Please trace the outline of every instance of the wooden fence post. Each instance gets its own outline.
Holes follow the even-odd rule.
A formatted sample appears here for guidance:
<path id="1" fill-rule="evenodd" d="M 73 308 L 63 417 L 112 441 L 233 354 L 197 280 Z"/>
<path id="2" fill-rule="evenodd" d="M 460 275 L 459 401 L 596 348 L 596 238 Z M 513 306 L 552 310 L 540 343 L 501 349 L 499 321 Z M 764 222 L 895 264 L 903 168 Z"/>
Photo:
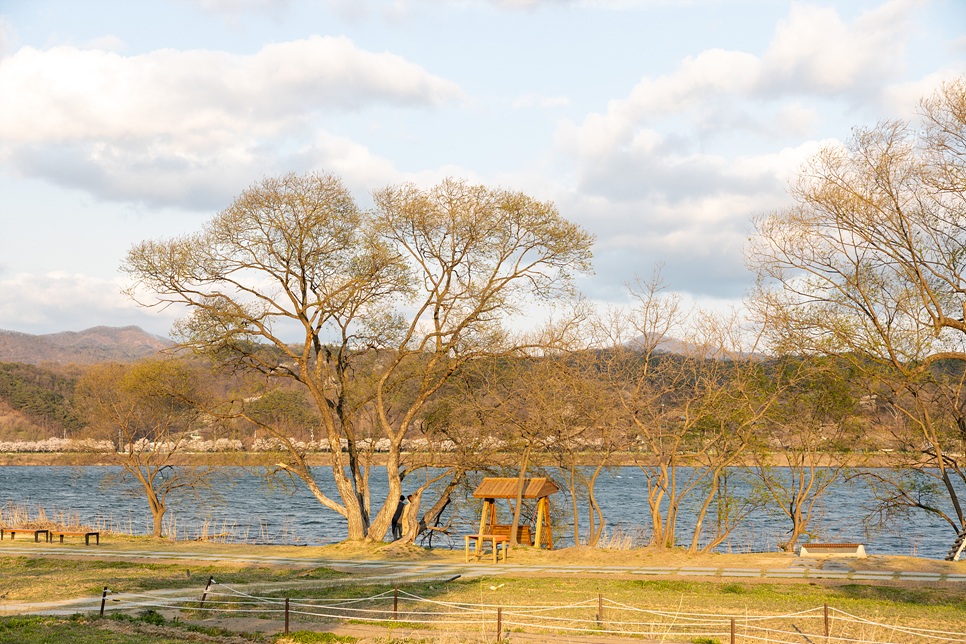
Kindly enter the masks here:
<path id="1" fill-rule="evenodd" d="M 496 640 L 498 643 L 502 641 L 502 607 L 498 607 L 497 612 L 497 623 Z"/>
<path id="2" fill-rule="evenodd" d="M 393 613 L 393 620 L 398 622 L 398 586 L 394 590 Z"/>
<path id="3" fill-rule="evenodd" d="M 203 610 L 202 609 L 211 585 L 213 581 L 213 576 L 210 576 L 207 584 L 203 593 L 201 600 L 199 604 L 199 610 Z"/>
<path id="4" fill-rule="evenodd" d="M 100 609 L 100 615 L 103 616 L 105 612 L 105 608 L 106 598 L 108 592 L 108 588 L 106 585 L 103 590 L 102 599 Z"/>
<path id="5" fill-rule="evenodd" d="M 736 632 L 735 619 L 731 617 L 730 622 L 730 644 L 736 644 Z"/>
<path id="6" fill-rule="evenodd" d="M 826 602 L 824 605 L 824 623 L 825 637 L 829 638 L 830 633 L 830 629 L 829 608 Z"/>
<path id="7" fill-rule="evenodd" d="M 290 601 L 288 597 L 286 597 L 285 602 L 285 607 L 284 630 L 284 634 L 289 635 L 289 603 Z"/>
<path id="8" fill-rule="evenodd" d="M 602 598 L 602 594 L 598 592 L 598 627 L 602 629 L 602 623 L 604 619 L 604 615 Z"/>

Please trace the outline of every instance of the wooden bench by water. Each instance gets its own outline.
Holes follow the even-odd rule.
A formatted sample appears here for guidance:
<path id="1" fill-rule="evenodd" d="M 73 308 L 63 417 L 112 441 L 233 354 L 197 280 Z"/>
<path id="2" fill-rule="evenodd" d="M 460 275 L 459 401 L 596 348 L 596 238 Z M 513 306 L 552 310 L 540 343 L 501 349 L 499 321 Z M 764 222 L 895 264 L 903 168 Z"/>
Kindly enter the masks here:
<path id="1" fill-rule="evenodd" d="M 28 534 L 33 533 L 35 537 L 35 542 L 39 542 L 39 538 L 40 534 L 44 534 L 45 538 L 45 542 L 49 540 L 49 531 L 46 529 L 36 529 L 18 528 L 0 527 L 0 541 L 4 538 L 5 534 L 9 532 L 11 540 L 15 540 L 15 534 L 19 532 Z"/>

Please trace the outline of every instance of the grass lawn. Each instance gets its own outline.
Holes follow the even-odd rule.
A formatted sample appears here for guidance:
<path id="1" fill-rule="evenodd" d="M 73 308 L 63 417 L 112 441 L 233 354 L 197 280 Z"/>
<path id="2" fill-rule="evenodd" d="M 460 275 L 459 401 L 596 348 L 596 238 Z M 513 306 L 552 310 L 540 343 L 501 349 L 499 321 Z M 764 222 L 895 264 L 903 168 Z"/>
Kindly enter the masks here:
<path id="1" fill-rule="evenodd" d="M 36 602 L 87 596 L 99 596 L 106 585 L 111 591 L 130 592 L 149 590 L 203 587 L 211 575 L 218 581 L 227 584 L 267 583 L 283 581 L 318 579 L 336 579 L 346 575 L 324 568 L 287 568 L 263 566 L 203 565 L 192 564 L 188 575 L 189 568 L 181 564 L 94 560 L 67 560 L 60 558 L 51 558 L 18 556 L 14 557 L 0 557 L 0 600 L 9 601 Z"/>
<path id="2" fill-rule="evenodd" d="M 409 638 L 395 638 L 365 639 L 325 632 L 294 631 L 287 635 L 231 632 L 221 628 L 168 621 L 152 611 L 146 611 L 136 616 L 117 615 L 103 618 L 78 614 L 67 618 L 40 616 L 32 616 L 0 618 L 0 644 L 51 644 L 55 643 L 86 644 L 183 644 L 187 642 L 216 642 L 222 644 L 356 644 L 413 644 L 420 641 Z"/>
<path id="3" fill-rule="evenodd" d="M 437 602 L 508 607 L 503 610 L 512 613 L 512 606 L 584 605 L 545 614 L 559 621 L 545 621 L 538 613 L 518 617 L 504 616 L 504 624 L 528 624 L 510 629 L 527 632 L 569 632 L 588 635 L 609 631 L 657 633 L 662 629 L 632 626 L 643 622 L 680 623 L 679 614 L 780 615 L 820 608 L 810 616 L 781 620 L 768 625 L 781 630 L 817 633 L 823 628 L 821 607 L 827 603 L 832 609 L 833 635 L 899 642 L 917 642 L 917 638 L 864 624 L 848 623 L 835 609 L 877 623 L 966 633 L 966 593 L 957 588 L 922 588 L 859 584 L 755 583 L 600 578 L 514 577 L 504 576 L 446 583 L 437 582 L 400 586 L 401 590 Z M 290 589 L 273 595 L 292 599 L 363 598 L 386 592 L 386 586 L 357 585 L 300 590 Z M 492 613 L 482 625 L 478 613 L 467 612 L 464 616 L 439 615 L 440 629 L 481 630 L 484 638 L 493 627 Z M 400 598 L 398 620 L 407 626 L 419 628 L 418 621 L 435 619 L 419 614 L 425 611 L 448 612 L 453 610 Z M 352 604 L 352 608 L 391 610 L 392 594 L 377 600 Z M 618 607 L 614 603 L 666 614 L 662 618 Z M 598 592 L 605 599 L 603 623 L 597 622 Z M 345 617 L 365 621 L 365 613 L 344 612 Z M 373 617 L 388 618 L 388 614 L 370 613 Z M 463 626 L 453 626 L 453 620 L 463 620 Z M 313 618 L 299 616 L 300 621 Z"/>
<path id="4" fill-rule="evenodd" d="M 43 544 L 34 557 L 0 551 L 0 600 L 29 602 L 99 595 L 104 586 L 121 593 L 184 588 L 201 591 L 210 575 L 225 586 L 245 586 L 244 593 L 301 603 L 329 599 L 360 600 L 346 606 L 375 612 L 354 612 L 328 607 L 324 617 L 293 613 L 292 630 L 303 629 L 286 639 L 269 634 L 281 630 L 280 613 L 265 611 L 243 615 L 251 625 L 239 625 L 240 617 L 208 610 L 164 609 L 164 616 L 135 607 L 114 618 L 7 617 L 0 619 L 0 642 L 158 643 L 190 641 L 293 643 L 353 641 L 313 630 L 347 624 L 379 626 L 370 639 L 386 644 L 416 640 L 386 637 L 386 625 L 434 643 L 445 630 L 470 634 L 466 639 L 493 640 L 495 629 L 493 612 L 484 616 L 479 608 L 461 609 L 444 604 L 504 607 L 503 631 L 533 634 L 552 632 L 580 636 L 605 635 L 611 632 L 661 639 L 661 634 L 686 621 L 686 614 L 749 616 L 784 615 L 817 608 L 817 613 L 768 622 L 768 626 L 789 635 L 771 635 L 773 641 L 808 641 L 799 634 L 809 632 L 811 641 L 823 631 L 822 605 L 832 607 L 831 636 L 897 643 L 937 641 L 875 625 L 850 621 L 840 611 L 880 624 L 966 633 L 966 588 L 959 584 L 856 583 L 845 580 L 802 580 L 660 579 L 629 576 L 514 572 L 514 566 L 501 566 L 505 574 L 479 578 L 402 584 L 397 622 L 387 622 L 392 605 L 391 593 L 377 600 L 366 599 L 393 588 L 361 579 L 377 573 L 341 573 L 326 567 L 300 565 L 161 563 L 121 560 L 43 556 Z M 287 557 L 415 561 L 433 563 L 462 560 L 462 553 L 408 550 L 370 544 L 313 549 L 277 548 L 111 540 L 111 547 L 172 552 L 210 552 Z M 590 568 L 632 561 L 653 565 L 780 566 L 789 560 L 777 554 L 766 560 L 727 555 L 701 560 L 672 552 L 528 552 L 524 549 L 513 555 L 517 566 L 541 562 Z M 861 563 L 862 568 L 959 571 L 963 566 L 908 558 L 874 558 Z M 705 628 L 713 634 L 665 638 L 665 642 L 727 641 L 719 624 Z M 737 629 L 739 643 L 763 634 L 750 624 L 744 631 Z M 514 607 L 573 606 L 563 611 L 536 612 Z M 330 604 L 318 601 L 315 608 L 294 609 L 309 614 Z M 598 616 L 598 592 L 605 600 L 603 617 Z M 406 597 L 407 592 L 435 603 L 419 603 Z M 225 596 L 209 596 L 207 609 Z M 263 634 L 238 635 L 239 631 Z"/>

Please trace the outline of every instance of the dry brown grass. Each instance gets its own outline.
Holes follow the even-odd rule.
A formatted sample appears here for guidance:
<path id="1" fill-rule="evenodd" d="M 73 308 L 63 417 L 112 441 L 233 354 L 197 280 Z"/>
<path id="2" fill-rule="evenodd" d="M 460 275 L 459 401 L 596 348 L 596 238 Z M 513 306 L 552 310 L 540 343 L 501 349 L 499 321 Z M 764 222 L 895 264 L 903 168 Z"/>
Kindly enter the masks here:
<path id="1" fill-rule="evenodd" d="M 91 531 L 95 529 L 88 525 L 82 524 L 77 513 L 68 509 L 64 510 L 53 509 L 49 512 L 40 504 L 35 507 L 24 504 L 8 503 L 0 507 L 0 525 L 8 527 L 38 530 L 43 529 L 54 530 Z"/>

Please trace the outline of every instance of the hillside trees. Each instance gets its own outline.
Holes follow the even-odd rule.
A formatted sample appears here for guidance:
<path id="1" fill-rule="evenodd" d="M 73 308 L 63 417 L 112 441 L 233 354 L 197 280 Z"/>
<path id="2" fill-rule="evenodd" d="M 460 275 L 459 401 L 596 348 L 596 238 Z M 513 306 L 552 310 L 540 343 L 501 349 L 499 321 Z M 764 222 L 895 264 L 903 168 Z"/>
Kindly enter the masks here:
<path id="1" fill-rule="evenodd" d="M 26 414 L 37 422 L 45 424 L 47 430 L 74 434 L 83 428 L 84 422 L 72 407 L 71 402 L 76 379 L 62 376 L 46 368 L 18 363 L 0 363 L 0 400 L 4 400 L 14 409 Z"/>
<path id="2" fill-rule="evenodd" d="M 872 393 L 887 395 L 894 410 L 918 429 L 918 458 L 907 463 L 927 472 L 936 471 L 956 512 L 959 529 L 966 524 L 952 475 L 966 481 L 936 419 L 947 419 L 960 436 L 958 452 L 966 438 L 966 393 L 934 368 L 940 361 L 966 361 L 966 264 L 962 250 L 966 247 L 966 79 L 960 78 L 921 102 L 919 126 L 899 121 L 882 122 L 873 128 L 859 129 L 845 145 L 828 146 L 809 159 L 791 188 L 795 206 L 757 217 L 747 261 L 761 278 L 753 301 L 776 352 L 835 356 L 848 361 L 872 381 Z M 945 403 L 944 414 L 930 416 L 923 396 Z"/>
<path id="3" fill-rule="evenodd" d="M 199 498 L 212 492 L 220 470 L 214 466 L 177 464 L 177 455 L 192 438 L 192 434 L 201 427 L 203 419 L 196 403 L 203 401 L 208 397 L 206 375 L 172 361 L 146 361 L 133 365 L 108 363 L 92 366 L 76 385 L 76 403 L 88 426 L 85 434 L 98 454 L 123 468 L 107 482 L 115 486 L 140 488 L 147 500 L 153 517 L 152 536 L 161 537 L 163 527 L 163 518 L 169 507 L 170 495 L 187 495 Z M 99 446 L 116 442 L 116 449 L 103 450 Z"/>
<path id="4" fill-rule="evenodd" d="M 340 499 L 329 498 L 318 487 L 302 452 L 289 446 L 280 467 L 300 479 L 323 505 L 346 518 L 349 539 L 384 538 L 401 491 L 401 444 L 419 424 L 428 403 L 462 365 L 487 356 L 509 356 L 554 338 L 534 340 L 508 331 L 534 301 L 549 301 L 573 295 L 573 274 L 590 271 L 592 236 L 562 218 L 553 206 L 518 193 L 448 180 L 427 191 L 407 184 L 375 192 L 373 212 L 360 211 L 338 178 L 324 173 L 267 178 L 249 188 L 198 233 L 177 239 L 142 242 L 131 249 L 122 268 L 135 280 L 130 293 L 149 292 L 147 304 L 178 303 L 190 311 L 177 330 L 183 345 L 208 355 L 224 367 L 239 372 L 298 381 L 318 404 L 322 433 L 331 446 L 333 474 Z M 368 487 L 360 461 L 360 419 L 364 413 L 375 419 L 374 431 L 389 442 L 386 470 L 389 490 L 386 499 L 369 510 Z M 284 434 L 270 423 L 260 423 L 268 433 Z M 347 441 L 347 454 L 342 453 L 341 438 Z"/>

